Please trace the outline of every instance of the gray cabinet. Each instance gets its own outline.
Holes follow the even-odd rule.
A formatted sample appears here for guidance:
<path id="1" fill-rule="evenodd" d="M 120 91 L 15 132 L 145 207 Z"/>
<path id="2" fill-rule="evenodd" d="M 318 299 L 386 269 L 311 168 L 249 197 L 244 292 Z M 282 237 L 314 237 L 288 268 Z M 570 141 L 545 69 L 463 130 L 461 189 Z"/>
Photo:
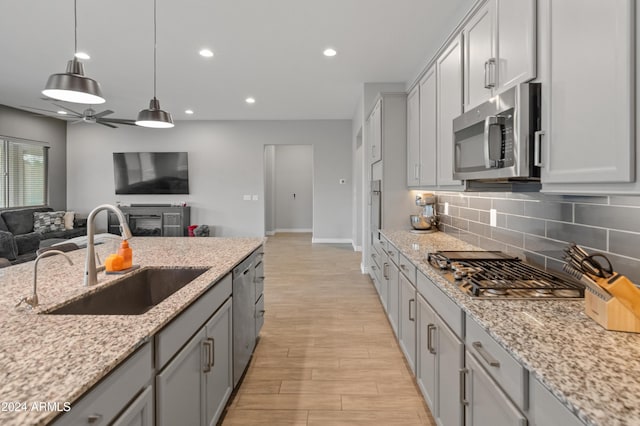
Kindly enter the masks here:
<path id="1" fill-rule="evenodd" d="M 535 378 L 530 381 L 530 404 L 528 416 L 530 426 L 548 426 L 552 425 L 573 426 L 581 426 L 584 424 L 575 416 L 548 390 Z"/>
<path id="2" fill-rule="evenodd" d="M 167 425 L 186 424 L 207 426 L 216 423 L 232 390 L 232 372 L 231 311 L 232 301 L 228 300 L 204 326 L 202 326 L 186 345 L 156 378 L 158 425 Z"/>
<path id="3" fill-rule="evenodd" d="M 467 351 L 466 356 L 465 385 L 465 399 L 464 403 L 466 407 L 465 420 L 465 426 L 527 426 L 527 419 L 515 406 L 492 379 L 472 354 Z"/>
<path id="4" fill-rule="evenodd" d="M 438 396 L 437 387 L 437 351 L 434 343 L 436 328 L 436 316 L 435 312 L 427 303 L 422 296 L 418 296 L 417 341 L 417 354 L 416 379 L 419 387 L 434 417 L 437 418 L 437 400 Z"/>
<path id="5" fill-rule="evenodd" d="M 112 426 L 154 426 L 154 397 L 153 386 L 147 386 L 144 390 L 117 419 Z"/>
<path id="6" fill-rule="evenodd" d="M 411 371 L 415 373 L 416 347 L 416 290 L 412 283 L 401 273 L 399 279 L 399 329 L 398 338 L 400 346 L 410 367 Z"/>
<path id="7" fill-rule="evenodd" d="M 399 312 L 399 268 L 391 261 L 388 272 L 387 287 L 387 315 L 393 330 L 397 337 L 398 334 Z"/>
<path id="8" fill-rule="evenodd" d="M 382 101 L 379 99 L 376 103 L 367 121 L 369 130 L 369 134 L 371 137 L 371 151 L 368 164 L 374 163 L 382 159 L 382 146 L 383 142 L 382 133 Z"/>
<path id="9" fill-rule="evenodd" d="M 416 85 L 409 93 L 407 97 L 407 186 L 411 187 L 420 185 L 420 100 L 419 85 Z"/>
<path id="10" fill-rule="evenodd" d="M 640 193 L 640 185 L 637 181 L 637 157 L 635 128 L 636 78 L 635 70 L 636 44 L 636 2 L 632 0 L 597 0 L 586 2 L 579 0 L 554 1 L 540 0 L 539 16 L 540 28 L 540 78 L 542 82 L 542 127 L 541 144 L 542 160 L 541 179 L 544 192 L 577 193 Z"/>

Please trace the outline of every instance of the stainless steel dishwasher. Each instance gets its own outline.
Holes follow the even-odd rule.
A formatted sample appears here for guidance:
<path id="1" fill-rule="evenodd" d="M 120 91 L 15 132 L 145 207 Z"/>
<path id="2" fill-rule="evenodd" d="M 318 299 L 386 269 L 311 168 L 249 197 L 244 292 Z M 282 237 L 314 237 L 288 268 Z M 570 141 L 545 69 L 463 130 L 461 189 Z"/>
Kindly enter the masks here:
<path id="1" fill-rule="evenodd" d="M 233 321 L 232 325 L 233 331 L 233 372 L 234 388 L 235 388 L 247 366 L 255 347 L 256 336 L 255 321 L 255 264 L 258 256 L 258 252 L 255 252 L 233 269 L 232 296 L 232 301 Z"/>

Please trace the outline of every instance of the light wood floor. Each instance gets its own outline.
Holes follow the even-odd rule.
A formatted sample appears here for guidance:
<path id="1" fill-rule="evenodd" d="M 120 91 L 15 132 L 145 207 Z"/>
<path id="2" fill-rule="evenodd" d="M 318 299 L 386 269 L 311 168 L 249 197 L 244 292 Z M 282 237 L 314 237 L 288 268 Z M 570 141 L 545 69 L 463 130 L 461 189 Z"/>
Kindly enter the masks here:
<path id="1" fill-rule="evenodd" d="M 265 248 L 265 294 L 266 318 L 255 353 L 244 379 L 223 420 L 223 425 L 435 425 L 405 362 L 371 280 L 360 272 L 360 253 L 355 253 L 349 245 L 311 244 L 311 234 L 279 234 L 268 239 Z"/>

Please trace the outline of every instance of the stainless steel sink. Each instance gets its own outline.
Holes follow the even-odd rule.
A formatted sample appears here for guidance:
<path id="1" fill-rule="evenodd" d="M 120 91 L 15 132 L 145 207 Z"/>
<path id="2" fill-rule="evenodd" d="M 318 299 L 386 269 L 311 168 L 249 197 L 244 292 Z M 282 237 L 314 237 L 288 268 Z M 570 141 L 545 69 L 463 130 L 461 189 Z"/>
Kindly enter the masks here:
<path id="1" fill-rule="evenodd" d="M 208 270 L 207 268 L 143 268 L 113 284 L 60 307 L 43 313 L 47 314 L 70 315 L 139 315 L 144 313 L 183 287 Z"/>

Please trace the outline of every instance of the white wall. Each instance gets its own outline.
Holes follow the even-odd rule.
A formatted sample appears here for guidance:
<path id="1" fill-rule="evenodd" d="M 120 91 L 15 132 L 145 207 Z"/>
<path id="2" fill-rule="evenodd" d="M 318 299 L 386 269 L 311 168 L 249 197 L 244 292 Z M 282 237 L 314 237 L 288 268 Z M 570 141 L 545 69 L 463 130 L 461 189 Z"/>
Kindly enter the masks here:
<path id="1" fill-rule="evenodd" d="M 311 232 L 313 222 L 313 147 L 309 145 L 280 145 L 275 147 L 275 165 L 274 169 L 275 181 L 275 232 Z"/>
<path id="2" fill-rule="evenodd" d="M 179 121 L 173 129 L 159 130 L 122 126 L 117 129 L 85 124 L 68 126 L 67 159 L 67 192 L 68 208 L 87 214 L 96 205 L 107 202 L 138 203 L 167 203 L 184 200 L 192 207 L 191 218 L 193 224 L 209 224 L 216 236 L 261 236 L 265 235 L 264 174 L 264 145 L 295 144 L 312 144 L 314 151 L 314 211 L 313 237 L 315 241 L 342 240 L 351 241 L 351 217 L 350 186 L 339 184 L 339 179 L 351 176 L 351 120 L 301 120 L 296 121 Z M 112 153 L 123 151 L 189 151 L 190 195 L 115 195 L 114 188 Z M 245 194 L 258 195 L 258 201 L 242 201 Z M 101 227 L 106 227 L 106 218 L 100 217 L 98 222 Z"/>
<path id="3" fill-rule="evenodd" d="M 0 136 L 46 142 L 50 147 L 48 154 L 49 158 L 48 163 L 49 205 L 57 210 L 66 210 L 67 195 L 66 191 L 67 187 L 66 180 L 66 122 L 57 119 L 38 116 L 31 113 L 0 105 Z"/>

